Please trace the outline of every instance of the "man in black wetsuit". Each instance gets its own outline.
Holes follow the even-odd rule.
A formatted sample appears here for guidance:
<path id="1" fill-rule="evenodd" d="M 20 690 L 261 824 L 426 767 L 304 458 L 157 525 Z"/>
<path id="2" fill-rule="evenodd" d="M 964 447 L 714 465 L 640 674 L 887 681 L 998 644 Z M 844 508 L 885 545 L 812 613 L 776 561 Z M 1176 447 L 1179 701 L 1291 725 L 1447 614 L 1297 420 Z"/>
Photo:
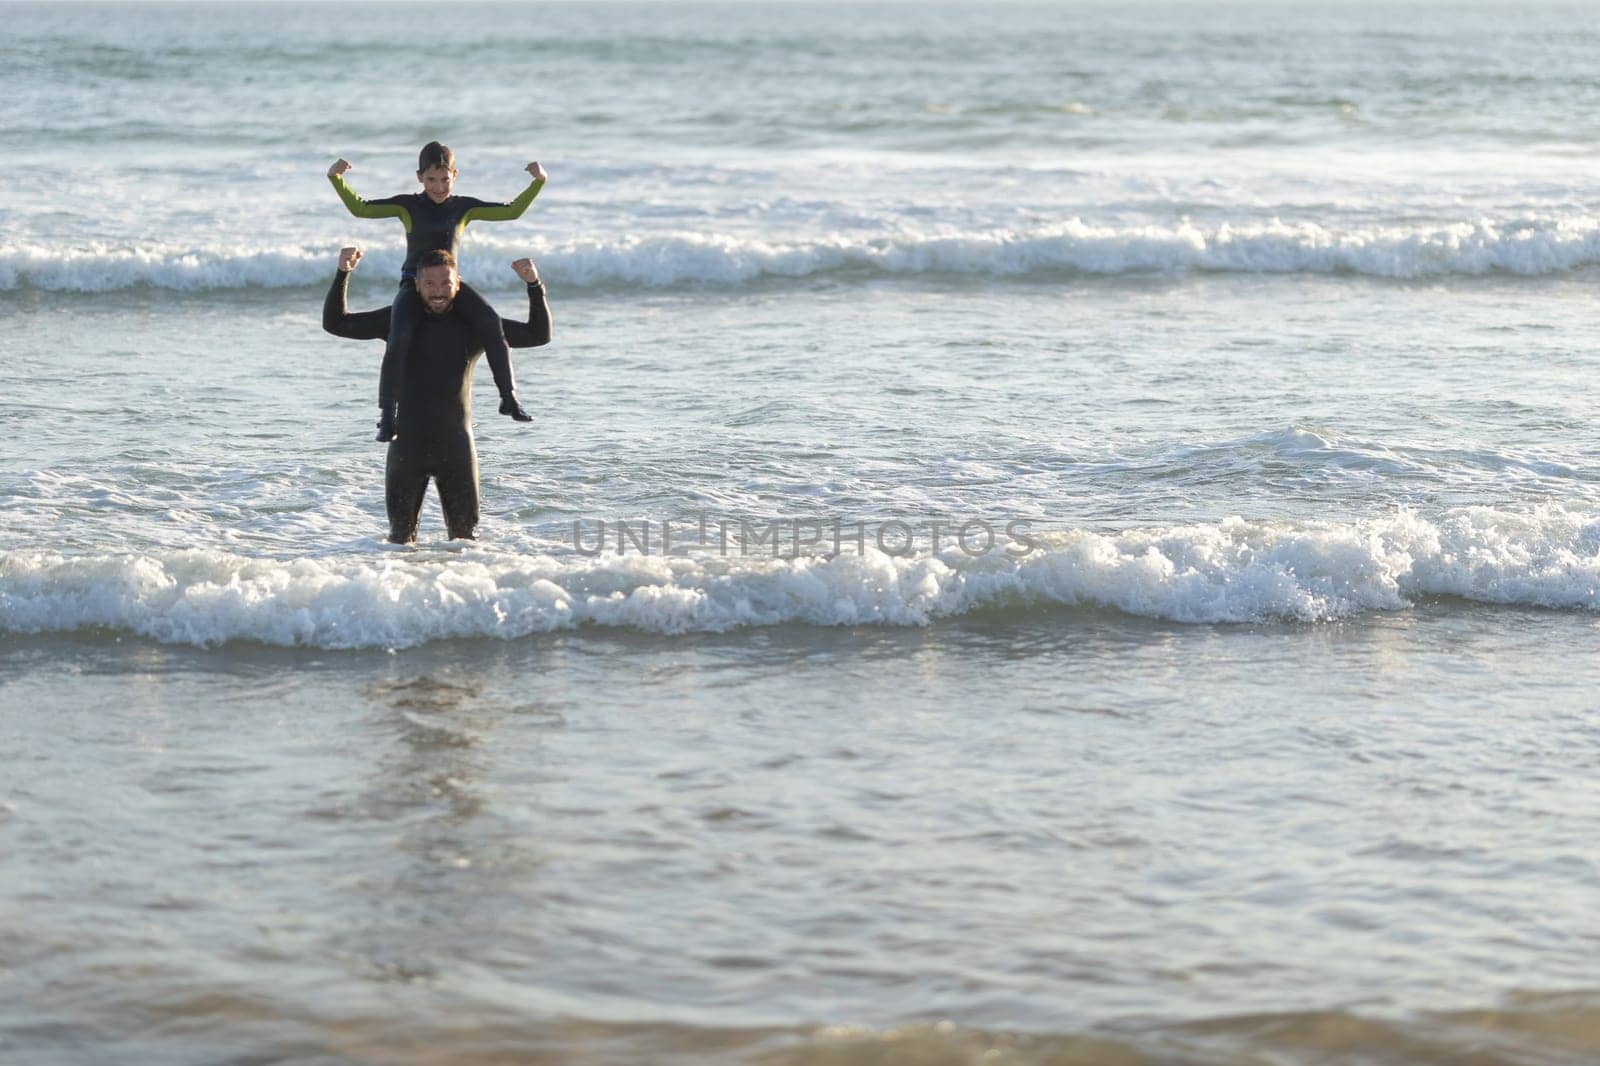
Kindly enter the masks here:
<path id="1" fill-rule="evenodd" d="M 429 477 L 434 479 L 451 539 L 473 539 L 479 516 L 478 464 L 470 423 L 472 370 L 484 349 L 474 328 L 452 308 L 460 284 L 452 254 L 441 250 L 426 253 L 420 261 L 416 284 L 425 312 L 410 339 L 401 383 L 398 434 L 388 447 L 386 466 L 386 500 L 391 542 L 413 542 Z M 324 303 L 323 326 L 328 333 L 351 339 L 387 339 L 392 307 L 352 314 L 347 309 L 348 278 L 361 256 L 359 248 L 345 248 L 340 251 L 339 267 Z M 538 347 L 550 341 L 550 316 L 543 285 L 530 258 L 514 262 L 513 269 L 528 285 L 529 321 L 501 320 L 509 347 Z"/>

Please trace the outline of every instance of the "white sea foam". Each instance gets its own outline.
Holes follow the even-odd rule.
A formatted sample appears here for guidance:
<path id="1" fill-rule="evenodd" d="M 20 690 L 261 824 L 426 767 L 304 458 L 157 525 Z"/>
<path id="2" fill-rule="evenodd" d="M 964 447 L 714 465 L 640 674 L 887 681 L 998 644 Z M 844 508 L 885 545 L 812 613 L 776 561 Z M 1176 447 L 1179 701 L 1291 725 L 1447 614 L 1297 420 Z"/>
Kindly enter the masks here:
<path id="1" fill-rule="evenodd" d="M 824 559 L 520 555 L 479 550 L 442 559 L 430 551 L 280 562 L 200 549 L 149 555 L 64 556 L 53 552 L 14 551 L 0 556 L 0 632 L 35 633 L 101 628 L 202 647 L 236 641 L 331 648 L 406 647 L 446 638 L 511 638 L 587 625 L 672 634 L 780 624 L 918 626 L 984 608 L 1096 607 L 1184 623 L 1225 623 L 1276 619 L 1311 622 L 1406 607 L 1416 597 L 1448 595 L 1486 603 L 1600 610 L 1600 519 L 1551 506 L 1524 514 L 1477 508 L 1452 511 L 1431 521 L 1407 512 L 1359 523 L 1263 523 L 1234 518 L 1212 524 L 1101 534 L 1081 530 L 1052 534 L 1021 558 L 1000 550 L 974 559 L 955 552 L 902 558 L 875 552 Z"/>
<path id="2" fill-rule="evenodd" d="M 1097 275 L 1213 273 L 1268 274 L 1276 273 L 1347 274 L 1396 279 L 1457 275 L 1544 276 L 1600 264 L 1600 218 L 1580 217 L 1470 220 L 1448 225 L 1404 225 L 1338 228 L 1311 222 L 1107 226 L 1076 219 L 1026 230 L 941 231 L 877 236 L 839 235 L 786 239 L 678 231 L 568 242 L 520 242 L 477 237 L 463 260 L 464 273 L 490 287 L 510 278 L 504 262 L 531 252 L 552 282 L 573 286 L 736 286 L 767 278 L 798 278 L 842 272 L 906 275 L 936 274 L 1020 278 L 1070 273 Z M 260 248 L 212 246 L 173 247 L 97 244 L 62 249 L 15 241 L 0 244 L 0 292 L 27 287 L 52 291 L 98 292 L 140 287 L 186 290 L 313 286 L 324 284 L 334 263 L 331 248 L 304 245 Z M 361 276 L 397 276 L 401 253 L 397 245 L 373 245 Z"/>

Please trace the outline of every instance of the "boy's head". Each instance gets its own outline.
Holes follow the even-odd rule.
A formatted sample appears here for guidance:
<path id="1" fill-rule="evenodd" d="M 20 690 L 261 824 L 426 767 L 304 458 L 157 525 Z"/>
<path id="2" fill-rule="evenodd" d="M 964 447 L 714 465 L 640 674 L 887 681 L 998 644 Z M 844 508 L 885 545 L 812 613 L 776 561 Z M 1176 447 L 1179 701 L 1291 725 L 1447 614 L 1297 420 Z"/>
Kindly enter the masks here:
<path id="1" fill-rule="evenodd" d="M 433 314 L 442 314 L 449 311 L 460 286 L 455 256 L 447 250 L 435 249 L 424 253 L 418 260 L 415 285 L 426 312 Z"/>
<path id="2" fill-rule="evenodd" d="M 456 166 L 453 152 L 449 147 L 435 141 L 424 146 L 419 153 L 417 179 L 423 184 L 426 195 L 435 203 L 442 203 L 450 197 L 456 173 Z"/>

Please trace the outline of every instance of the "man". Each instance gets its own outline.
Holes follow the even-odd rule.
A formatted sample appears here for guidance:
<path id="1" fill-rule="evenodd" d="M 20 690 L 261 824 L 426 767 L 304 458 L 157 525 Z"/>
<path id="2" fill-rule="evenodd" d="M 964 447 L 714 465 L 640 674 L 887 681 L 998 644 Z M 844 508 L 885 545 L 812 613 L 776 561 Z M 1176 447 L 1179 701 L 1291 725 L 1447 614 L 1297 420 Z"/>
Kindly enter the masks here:
<path id="1" fill-rule="evenodd" d="M 450 539 L 474 539 L 479 517 L 479 482 L 475 444 L 470 424 L 472 371 L 484 348 L 470 324 L 453 309 L 460 284 L 454 258 L 447 250 L 426 252 L 419 261 L 415 285 L 425 311 L 411 336 L 400 387 L 397 437 L 389 443 L 386 464 L 386 506 L 392 543 L 413 543 L 429 477 L 435 481 Z M 386 339 L 390 328 L 391 307 L 351 314 L 346 305 L 349 275 L 363 255 L 358 248 L 347 247 L 340 250 L 338 270 L 326 298 L 322 326 L 330 334 L 351 339 Z M 550 316 L 543 285 L 530 258 L 513 262 L 512 269 L 528 284 L 529 314 L 527 323 L 502 320 L 507 342 L 513 348 L 542 346 L 550 341 Z"/>

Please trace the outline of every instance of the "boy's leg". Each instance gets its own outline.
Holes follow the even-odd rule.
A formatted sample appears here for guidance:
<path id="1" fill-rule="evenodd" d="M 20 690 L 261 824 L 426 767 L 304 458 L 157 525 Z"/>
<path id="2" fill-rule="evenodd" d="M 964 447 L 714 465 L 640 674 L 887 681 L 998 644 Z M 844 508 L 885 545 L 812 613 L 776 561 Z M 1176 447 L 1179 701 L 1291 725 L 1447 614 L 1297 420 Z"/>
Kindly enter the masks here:
<path id="1" fill-rule="evenodd" d="M 376 440 L 385 441 L 394 439 L 397 432 L 397 412 L 399 391 L 411 338 L 422 313 L 421 302 L 413 284 L 403 281 L 392 305 L 390 327 L 380 373 L 379 392 L 380 418 Z"/>
<path id="2" fill-rule="evenodd" d="M 531 417 L 523 411 L 516 397 L 514 375 L 509 352 L 500 316 L 482 297 L 463 281 L 456 296 L 456 305 L 473 329 L 484 349 L 496 386 L 501 398 L 500 413 L 510 415 L 518 421 L 531 421 Z"/>

